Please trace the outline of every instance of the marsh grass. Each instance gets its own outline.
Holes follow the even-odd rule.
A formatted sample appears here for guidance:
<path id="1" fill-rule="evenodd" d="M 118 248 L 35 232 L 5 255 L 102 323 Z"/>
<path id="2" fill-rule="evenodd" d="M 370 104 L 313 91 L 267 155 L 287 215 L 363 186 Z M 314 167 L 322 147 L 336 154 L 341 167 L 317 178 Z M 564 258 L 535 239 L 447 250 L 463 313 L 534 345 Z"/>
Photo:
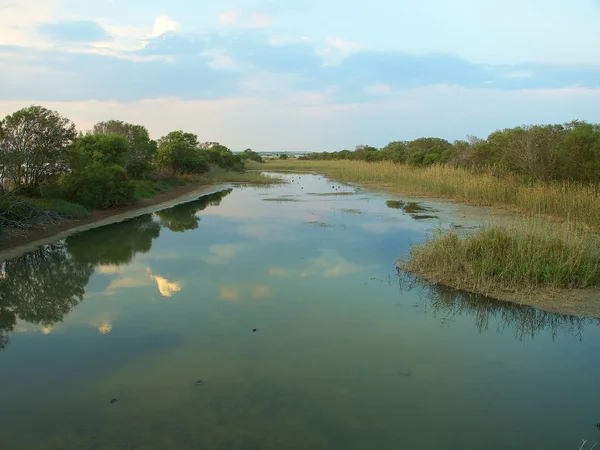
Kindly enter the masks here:
<path id="1" fill-rule="evenodd" d="M 552 227 L 538 219 L 531 219 L 523 223 L 503 226 L 492 224 L 485 225 L 477 230 L 461 234 L 455 230 L 438 230 L 423 243 L 412 247 L 408 259 L 399 263 L 399 269 L 421 276 L 427 280 L 460 289 L 492 296 L 496 292 L 531 293 L 537 289 L 582 289 L 600 285 L 600 248 L 598 236 L 581 234 L 568 224 Z"/>
<path id="2" fill-rule="evenodd" d="M 227 182 L 254 185 L 267 185 L 282 184 L 284 181 L 280 178 L 265 175 L 260 172 L 254 171 L 237 172 L 233 171 L 228 171 L 221 169 L 214 169 L 209 172 L 197 177 L 196 181 L 208 184 L 215 184 Z"/>
<path id="3" fill-rule="evenodd" d="M 260 166 L 266 170 L 289 169 L 320 172 L 338 180 L 371 185 L 392 192 L 398 192 L 406 194 L 427 195 L 480 205 L 503 207 L 530 216 L 543 215 L 570 222 L 577 228 L 589 231 L 600 232 L 600 197 L 595 186 L 577 184 L 566 182 L 533 182 L 517 176 L 496 177 L 489 173 L 477 173 L 449 166 L 435 166 L 420 168 L 386 162 L 371 163 L 355 161 L 307 161 L 290 160 L 282 161 L 268 162 Z"/>

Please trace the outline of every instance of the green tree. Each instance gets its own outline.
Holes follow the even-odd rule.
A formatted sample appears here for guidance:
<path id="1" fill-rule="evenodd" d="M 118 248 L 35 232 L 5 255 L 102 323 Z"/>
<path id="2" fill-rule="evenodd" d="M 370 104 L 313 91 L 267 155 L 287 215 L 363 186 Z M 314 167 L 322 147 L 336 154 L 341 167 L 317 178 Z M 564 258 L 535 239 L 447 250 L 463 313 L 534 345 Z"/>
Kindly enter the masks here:
<path id="1" fill-rule="evenodd" d="M 279 159 L 282 160 L 287 160 L 289 157 L 290 156 L 286 153 L 282 153 L 279 155 Z"/>
<path id="2" fill-rule="evenodd" d="M 128 143 L 128 156 L 125 168 L 131 178 L 141 178 L 152 170 L 152 162 L 157 150 L 157 143 L 150 139 L 148 131 L 144 126 L 132 124 L 117 120 L 109 120 L 94 125 L 92 133 L 97 134 L 116 134 L 125 137 Z"/>
<path id="3" fill-rule="evenodd" d="M 241 155 L 235 155 L 230 149 L 223 145 L 215 142 L 206 142 L 201 144 L 200 143 L 201 152 L 205 157 L 209 163 L 228 170 L 233 170 L 240 171 L 244 169 L 244 160 Z"/>
<path id="4" fill-rule="evenodd" d="M 207 159 L 200 148 L 197 136 L 191 133 L 187 133 L 180 130 L 171 132 L 158 140 L 158 151 L 156 157 L 156 161 L 159 167 L 171 170 L 177 173 L 202 173 L 208 171 L 209 167 Z"/>
<path id="5" fill-rule="evenodd" d="M 67 171 L 66 158 L 67 147 L 77 136 L 75 125 L 69 120 L 58 113 L 42 107 L 34 105 L 20 110 L 4 118 L 0 123 L 0 175 L 8 180 L 12 188 L 36 194 L 42 180 Z"/>
<path id="6" fill-rule="evenodd" d="M 584 122 L 574 121 L 565 125 L 568 131 L 563 139 L 561 147 L 558 152 L 559 165 L 562 178 L 586 182 L 596 182 L 600 181 L 600 125 L 594 125 Z"/>
<path id="7" fill-rule="evenodd" d="M 90 208 L 105 208 L 125 204 L 133 200 L 134 188 L 133 184 L 128 178 L 125 166 L 128 159 L 128 143 L 125 137 L 114 134 L 92 134 L 78 138 L 73 144 L 68 154 L 68 160 L 71 172 L 61 177 L 60 184 L 68 198 Z"/>
<path id="8" fill-rule="evenodd" d="M 391 161 L 397 163 L 402 163 L 406 161 L 407 147 L 406 142 L 394 141 L 389 143 L 380 151 L 381 159 Z"/>
<path id="9" fill-rule="evenodd" d="M 242 153 L 242 157 L 246 159 L 260 163 L 262 163 L 263 159 L 260 155 L 249 148 Z"/>

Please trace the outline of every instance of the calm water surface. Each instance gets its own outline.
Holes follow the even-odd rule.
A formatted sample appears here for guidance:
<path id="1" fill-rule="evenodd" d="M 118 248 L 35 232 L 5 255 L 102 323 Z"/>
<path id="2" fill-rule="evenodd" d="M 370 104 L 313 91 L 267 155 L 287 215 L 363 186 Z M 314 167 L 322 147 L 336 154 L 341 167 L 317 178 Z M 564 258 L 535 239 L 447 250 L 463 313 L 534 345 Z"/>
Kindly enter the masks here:
<path id="1" fill-rule="evenodd" d="M 402 210 L 386 206 L 387 195 L 368 193 L 315 175 L 284 175 L 291 183 L 272 188 L 237 188 L 137 219 L 82 233 L 0 265 L 0 427 L 0 449 L 374 449 L 578 449 L 583 439 L 600 442 L 600 434 L 593 424 L 600 421 L 600 325 L 594 320 L 557 315 L 419 285 L 396 274 L 395 261 L 437 224 L 435 219 L 417 220 Z"/>

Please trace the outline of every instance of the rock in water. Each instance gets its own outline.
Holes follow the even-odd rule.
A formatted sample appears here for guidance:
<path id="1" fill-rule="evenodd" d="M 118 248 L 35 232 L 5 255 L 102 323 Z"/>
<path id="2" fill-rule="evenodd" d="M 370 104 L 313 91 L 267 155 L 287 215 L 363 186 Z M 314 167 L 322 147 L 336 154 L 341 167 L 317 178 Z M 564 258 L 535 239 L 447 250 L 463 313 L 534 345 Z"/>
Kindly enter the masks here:
<path id="1" fill-rule="evenodd" d="M 118 399 L 114 398 L 112 399 L 111 399 L 110 403 L 113 404 L 119 401 Z"/>

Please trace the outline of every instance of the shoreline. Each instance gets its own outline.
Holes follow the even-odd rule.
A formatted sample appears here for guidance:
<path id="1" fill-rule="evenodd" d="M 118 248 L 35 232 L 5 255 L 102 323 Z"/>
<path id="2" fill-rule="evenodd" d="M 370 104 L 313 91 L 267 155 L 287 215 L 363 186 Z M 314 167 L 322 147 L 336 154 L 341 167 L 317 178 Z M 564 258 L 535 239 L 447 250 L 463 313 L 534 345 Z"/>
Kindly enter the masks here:
<path id="1" fill-rule="evenodd" d="M 498 291 L 483 293 L 466 286 L 457 287 L 448 284 L 438 277 L 422 273 L 415 273 L 402 270 L 399 263 L 396 267 L 404 273 L 416 277 L 419 281 L 434 285 L 443 286 L 464 293 L 481 296 L 521 306 L 531 307 L 542 311 L 559 314 L 591 318 L 600 320 L 600 288 L 578 289 L 541 289 L 534 293 L 518 295 L 512 292 Z"/>
<path id="2" fill-rule="evenodd" d="M 519 294 L 499 291 L 486 293 L 477 291 L 467 286 L 450 286 L 434 274 L 413 273 L 413 275 L 428 283 L 442 285 L 455 290 L 477 295 L 481 295 L 522 306 L 527 306 L 549 312 L 600 319 L 600 288 L 578 289 L 545 289 L 529 294 Z M 317 173 L 338 181 L 358 186 L 371 191 L 412 198 L 417 198 L 424 201 L 431 200 L 456 205 L 457 207 L 464 206 L 479 208 L 484 208 L 490 212 L 490 218 L 501 216 L 505 219 L 523 220 L 527 215 L 515 208 L 509 208 L 497 205 L 484 205 L 466 202 L 447 197 L 441 197 L 430 194 L 402 192 L 397 188 L 387 183 L 349 181 L 338 178 L 324 170 L 313 167 L 303 171 Z M 286 169 L 268 168 L 268 162 L 263 170 L 275 172 Z M 550 221 L 562 221 L 558 218 L 551 216 L 545 218 Z M 399 256 L 398 266 L 404 257 Z"/>
<path id="3" fill-rule="evenodd" d="M 101 210 L 95 210 L 87 217 L 79 219 L 68 219 L 52 225 L 36 227 L 25 230 L 7 230 L 6 235 L 0 238 L 0 261 L 9 260 L 40 247 L 65 238 L 72 234 L 127 220 L 146 214 L 152 213 L 211 194 L 225 190 L 235 185 L 230 183 L 204 185 L 194 184 L 183 186 L 178 186 L 168 191 L 149 198 L 143 199 L 132 204 L 120 207 Z"/>

